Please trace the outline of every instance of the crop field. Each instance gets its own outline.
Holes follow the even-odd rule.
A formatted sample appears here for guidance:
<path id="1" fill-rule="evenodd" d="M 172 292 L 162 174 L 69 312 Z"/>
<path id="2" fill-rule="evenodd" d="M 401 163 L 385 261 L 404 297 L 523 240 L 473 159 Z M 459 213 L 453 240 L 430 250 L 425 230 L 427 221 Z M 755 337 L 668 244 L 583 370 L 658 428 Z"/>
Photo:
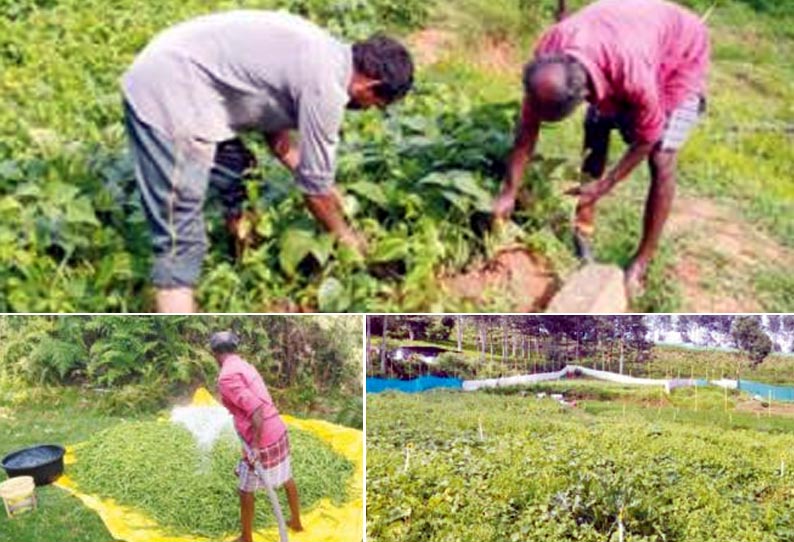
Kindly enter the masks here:
<path id="1" fill-rule="evenodd" d="M 520 97 L 520 70 L 534 37 L 550 22 L 556 1 L 396 0 L 230 0 L 142 2 L 138 0 L 11 0 L 0 3 L 0 311 L 146 311 L 154 307 L 147 277 L 151 259 L 148 232 L 138 199 L 121 122 L 121 99 L 116 80 L 152 36 L 174 22 L 205 12 L 236 7 L 285 8 L 307 16 L 349 40 L 386 28 L 407 40 L 419 63 L 417 90 L 385 116 L 372 112 L 347 115 L 337 174 L 348 217 L 367 236 L 371 250 L 364 261 L 340 247 L 311 220 L 286 171 L 266 158 L 247 184 L 256 240 L 236 255 L 223 229 L 218 202 L 211 197 L 207 210 L 211 247 L 198 290 L 199 305 L 206 311 L 305 310 L 350 311 L 539 309 L 535 299 L 517 299 L 496 287 L 471 295 L 450 285 L 461 275 L 478 284 L 481 270 L 507 249 L 524 253 L 520 275 L 538 274 L 531 289 L 539 298 L 575 268 L 568 228 L 574 202 L 562 193 L 577 180 L 582 117 L 545 130 L 537 158 L 527 174 L 527 187 L 512 221 L 495 228 L 490 224 L 490 204 L 499 187 Z M 793 309 L 794 289 L 788 270 L 794 261 L 794 198 L 788 173 L 793 160 L 790 124 L 794 118 L 791 58 L 794 21 L 790 8 L 772 1 L 722 1 L 710 19 L 715 53 L 710 116 L 681 155 L 679 200 L 644 295 L 632 307 L 640 311 Z M 604 204 L 596 240 L 597 259 L 626 265 L 637 242 L 647 174 L 640 171 Z M 712 2 L 685 2 L 702 13 Z M 261 157 L 265 152 L 260 141 L 250 141 Z"/>
<path id="2" fill-rule="evenodd" d="M 530 541 L 677 541 L 698 542 L 731 540 L 774 542 L 794 538 L 794 475 L 790 467 L 794 454 L 794 424 L 790 419 L 738 413 L 734 409 L 738 396 L 723 397 L 723 391 L 706 390 L 694 401 L 689 389 L 666 398 L 649 391 L 610 390 L 608 385 L 591 384 L 582 388 L 576 407 L 563 406 L 548 398 L 538 400 L 533 389 L 502 390 L 498 393 L 429 392 L 413 395 L 386 393 L 367 397 L 367 538 L 373 542 Z"/>

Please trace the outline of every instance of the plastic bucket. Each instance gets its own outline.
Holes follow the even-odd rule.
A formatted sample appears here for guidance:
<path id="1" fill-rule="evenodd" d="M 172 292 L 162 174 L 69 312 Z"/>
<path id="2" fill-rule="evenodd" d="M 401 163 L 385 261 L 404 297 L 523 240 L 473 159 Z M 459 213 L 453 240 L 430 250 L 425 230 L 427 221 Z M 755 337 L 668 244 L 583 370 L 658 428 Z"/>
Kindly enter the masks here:
<path id="1" fill-rule="evenodd" d="M 28 510 L 36 509 L 35 484 L 33 476 L 21 476 L 8 479 L 0 484 L 0 493 L 7 513 L 9 517 L 13 517 L 18 513 Z"/>

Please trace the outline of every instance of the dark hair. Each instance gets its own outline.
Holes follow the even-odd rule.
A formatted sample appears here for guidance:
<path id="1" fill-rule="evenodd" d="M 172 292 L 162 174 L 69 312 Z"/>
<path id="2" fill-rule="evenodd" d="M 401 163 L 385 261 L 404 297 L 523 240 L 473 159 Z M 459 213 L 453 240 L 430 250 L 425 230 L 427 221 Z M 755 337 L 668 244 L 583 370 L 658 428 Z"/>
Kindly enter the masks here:
<path id="1" fill-rule="evenodd" d="M 372 79 L 379 80 L 380 84 L 376 86 L 375 93 L 381 98 L 390 102 L 398 100 L 407 94 L 413 85 L 414 66 L 410 53 L 401 43 L 385 35 L 377 34 L 365 40 L 356 42 L 352 45 L 353 64 L 355 70 Z"/>
<path id="2" fill-rule="evenodd" d="M 219 354 L 222 353 L 234 353 L 239 345 L 239 339 L 235 333 L 231 331 L 222 331 L 213 334 L 210 339 L 210 347 L 213 353 Z"/>
<path id="3" fill-rule="evenodd" d="M 533 104 L 539 106 L 542 120 L 555 121 L 567 117 L 586 96 L 588 79 L 586 71 L 580 62 L 570 55 L 562 54 L 541 55 L 524 66 L 523 83 L 525 91 Z M 538 96 L 538 78 L 543 71 L 547 70 L 552 66 L 560 66 L 564 78 L 551 85 L 545 89 L 548 93 L 544 96 Z"/>

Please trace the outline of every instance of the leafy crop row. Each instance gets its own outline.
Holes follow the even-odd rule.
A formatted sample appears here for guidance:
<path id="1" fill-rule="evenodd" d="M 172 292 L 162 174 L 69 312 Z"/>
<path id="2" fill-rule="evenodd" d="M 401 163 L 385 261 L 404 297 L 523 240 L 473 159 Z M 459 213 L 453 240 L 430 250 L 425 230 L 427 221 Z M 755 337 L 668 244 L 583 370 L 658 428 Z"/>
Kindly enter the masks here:
<path id="1" fill-rule="evenodd" d="M 410 542 L 443 541 L 618 541 L 622 529 L 625 541 L 677 541 L 698 542 L 732 540 L 767 542 L 792 539 L 794 532 L 792 437 L 722 429 L 663 421 L 648 421 L 635 414 L 609 418 L 595 418 L 551 401 L 481 394 L 426 393 L 416 396 L 385 394 L 368 397 L 368 444 L 367 527 L 369 540 Z"/>
<path id="2" fill-rule="evenodd" d="M 308 16 L 351 39 L 384 27 L 409 28 L 423 23 L 430 5 L 421 1 L 361 0 L 258 2 L 166 2 L 153 6 L 130 0 L 114 2 L 63 0 L 16 12 L 0 11 L 0 270 L 0 311 L 124 311 L 152 309 L 147 277 L 151 257 L 147 227 L 140 206 L 122 128 L 118 77 L 149 39 L 168 24 L 202 12 L 233 7 L 285 7 Z M 455 271 L 509 243 L 544 246 L 556 244 L 569 210 L 548 188 L 539 187 L 531 215 L 525 212 L 499 232 L 490 232 L 488 208 L 499 183 L 503 160 L 509 147 L 516 104 L 482 105 L 451 85 L 433 84 L 421 76 L 417 91 L 384 119 L 373 113 L 347 115 L 337 179 L 346 194 L 347 214 L 370 239 L 371 253 L 367 263 L 335 245 L 310 218 L 287 173 L 268 159 L 248 183 L 251 207 L 259 216 L 251 226 L 259 239 L 240 256 L 233 256 L 213 198 L 207 208 L 212 246 L 199 289 L 200 304 L 207 311 L 317 308 L 324 311 L 456 308 L 460 302 L 445 298 L 437 286 L 439 274 Z M 560 162 L 539 161 L 532 175 L 545 179 L 562 175 Z M 261 156 L 265 148 L 253 141 Z"/>

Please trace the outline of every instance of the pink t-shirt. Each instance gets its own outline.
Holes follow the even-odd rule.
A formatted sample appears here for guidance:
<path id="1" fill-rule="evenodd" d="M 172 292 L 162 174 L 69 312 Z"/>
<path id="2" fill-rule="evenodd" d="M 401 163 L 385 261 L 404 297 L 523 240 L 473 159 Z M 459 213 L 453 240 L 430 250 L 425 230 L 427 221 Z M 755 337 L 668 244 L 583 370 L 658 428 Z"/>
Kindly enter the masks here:
<path id="1" fill-rule="evenodd" d="M 229 410 L 233 417 L 236 430 L 250 447 L 264 447 L 277 441 L 286 430 L 286 426 L 281 419 L 263 380 L 254 367 L 233 353 L 224 360 L 218 379 L 218 389 L 223 405 Z M 264 421 L 259 446 L 253 445 L 254 431 L 252 418 L 255 411 L 260 407 L 263 409 L 262 414 Z"/>
<path id="2" fill-rule="evenodd" d="M 675 4 L 662 0 L 599 0 L 551 27 L 540 39 L 534 54 L 566 53 L 575 58 L 584 65 L 593 82 L 596 96 L 590 100 L 604 115 L 626 110 L 633 118 L 635 135 L 639 141 L 653 143 L 661 138 L 666 120 L 670 113 L 689 96 L 705 94 L 710 50 L 708 30 L 697 15 Z"/>

